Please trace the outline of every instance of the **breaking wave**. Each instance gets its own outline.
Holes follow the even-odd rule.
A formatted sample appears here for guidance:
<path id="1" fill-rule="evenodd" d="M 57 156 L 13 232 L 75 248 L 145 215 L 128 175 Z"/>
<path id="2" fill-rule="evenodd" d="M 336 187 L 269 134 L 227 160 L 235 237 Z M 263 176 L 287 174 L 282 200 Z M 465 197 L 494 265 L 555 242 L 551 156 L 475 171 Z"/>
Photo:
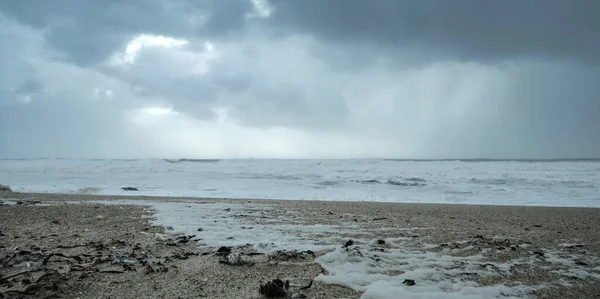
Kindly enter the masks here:
<path id="1" fill-rule="evenodd" d="M 196 159 L 182 158 L 180 159 L 164 159 L 165 162 L 172 163 L 180 163 L 184 162 L 197 163 L 215 163 L 220 161 L 220 159 Z"/>
<path id="2" fill-rule="evenodd" d="M 421 187 L 426 185 L 426 180 L 422 178 L 410 177 L 409 178 L 399 179 L 395 179 L 379 180 L 375 179 L 359 180 L 351 180 L 354 182 L 365 184 L 384 184 L 396 186 L 411 187 Z"/>
<path id="3" fill-rule="evenodd" d="M 96 187 L 83 187 L 78 189 L 73 193 L 80 194 L 97 194 L 101 192 L 102 190 L 102 188 Z"/>
<path id="4" fill-rule="evenodd" d="M 128 186 L 139 188 L 137 195 L 213 197 L 225 198 L 271 198 L 284 199 L 416 202 L 529 205 L 570 206 L 600 206 L 599 188 L 600 180 L 599 164 L 585 161 L 550 163 L 520 163 L 508 162 L 464 163 L 460 161 L 401 162 L 376 159 L 344 160 L 328 160 L 192 159 L 188 158 L 172 159 L 100 159 L 96 160 L 47 158 L 43 159 L 0 159 L 0 184 L 6 184 L 21 192 L 40 192 L 119 195 L 125 194 L 121 187 Z"/>

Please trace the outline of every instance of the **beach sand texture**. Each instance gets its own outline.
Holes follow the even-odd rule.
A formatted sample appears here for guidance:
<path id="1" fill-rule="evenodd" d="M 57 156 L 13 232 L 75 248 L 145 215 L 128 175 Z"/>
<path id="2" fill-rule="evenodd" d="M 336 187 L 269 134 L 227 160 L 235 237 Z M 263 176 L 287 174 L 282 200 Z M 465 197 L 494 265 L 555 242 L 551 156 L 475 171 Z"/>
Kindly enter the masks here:
<path id="1" fill-rule="evenodd" d="M 285 296 L 298 298 L 599 298 L 600 287 L 600 209 L 348 202 L 205 199 L 111 196 L 3 193 L 0 199 L 0 298 L 263 298 L 258 288 L 273 279 L 279 278 L 291 284 Z"/>

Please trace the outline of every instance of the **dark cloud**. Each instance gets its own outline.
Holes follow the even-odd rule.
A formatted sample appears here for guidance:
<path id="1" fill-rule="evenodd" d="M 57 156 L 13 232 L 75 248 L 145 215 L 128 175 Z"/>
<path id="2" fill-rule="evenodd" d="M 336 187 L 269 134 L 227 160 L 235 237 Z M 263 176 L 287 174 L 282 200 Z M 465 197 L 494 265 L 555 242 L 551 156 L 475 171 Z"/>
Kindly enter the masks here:
<path id="1" fill-rule="evenodd" d="M 164 35 L 178 38 L 211 37 L 219 37 L 244 26 L 244 13 L 252 8 L 250 1 L 232 0 L 211 1 L 207 0 L 133 0 L 129 1 L 115 0 L 98 1 L 76 0 L 29 0 L 27 1 L 0 1 L 0 11 L 20 22 L 46 31 L 46 38 L 49 44 L 67 54 L 65 58 L 78 64 L 87 65 L 103 61 L 117 48 L 122 46 L 134 36 L 143 33 L 157 35 Z"/>
<path id="2" fill-rule="evenodd" d="M 264 156 L 264 150 L 282 156 L 316 157 L 324 153 L 333 157 L 366 156 L 542 158 L 596 156 L 600 153 L 600 84 L 600 70 L 598 66 L 600 21 L 595 15 L 600 5 L 598 1 L 526 0 L 485 1 L 473 0 L 444 1 L 270 0 L 275 9 L 271 16 L 251 17 L 251 0 L 134 0 L 128 1 L 30 0 L 26 1 L 0 1 L 0 143 L 0 156 L 75 156 L 79 157 L 191 154 Z M 167 37 L 153 45 L 141 46 L 133 59 L 120 60 L 128 42 L 141 34 Z M 304 151 L 302 142 L 311 142 Z"/>
<path id="3" fill-rule="evenodd" d="M 600 29 L 600 21 L 596 12 L 600 10 L 600 2 L 592 0 L 517 0 L 495 1 L 464 0 L 454 1 L 416 0 L 379 0 L 375 2 L 358 0 L 303 1 L 287 0 L 270 1 L 275 10 L 271 17 L 262 21 L 264 34 L 280 39 L 291 34 L 307 34 L 319 38 L 320 46 L 314 52 L 335 62 L 349 66 L 366 63 L 374 56 L 382 54 L 400 59 L 404 62 L 414 60 L 420 56 L 425 60 L 453 59 L 486 61 L 519 58 L 551 59 L 561 57 L 598 61 L 600 53 L 600 41 L 596 36 Z M 135 34 L 144 33 L 184 38 L 203 38 L 224 39 L 241 38 L 248 29 L 248 14 L 253 8 L 250 0 L 134 0 L 130 1 L 30 0 L 28 1 L 0 1 L 0 10 L 24 23 L 46 30 L 49 43 L 58 49 L 66 52 L 69 58 L 79 63 L 88 63 L 101 61 Z M 337 51 L 328 46 L 333 44 L 346 49 Z M 406 51 L 411 51 L 411 59 L 402 59 Z M 353 51 L 367 52 L 371 55 L 363 53 L 351 55 Z"/>
<path id="4" fill-rule="evenodd" d="M 391 55 L 403 48 L 411 49 L 418 48 L 435 53 L 434 60 L 443 57 L 465 60 L 504 60 L 516 58 L 552 58 L 557 56 L 596 61 L 600 56 L 600 40 L 596 37 L 600 29 L 600 18 L 596 15 L 600 8 L 600 2 L 593 0 L 517 0 L 495 1 L 464 0 L 454 1 L 419 0 L 387 0 L 369 1 L 355 0 L 307 1 L 279 0 L 273 2 L 277 12 L 269 21 L 277 30 L 314 35 L 324 43 L 336 42 L 345 47 L 351 47 L 356 44 L 367 43 L 381 48 Z"/>

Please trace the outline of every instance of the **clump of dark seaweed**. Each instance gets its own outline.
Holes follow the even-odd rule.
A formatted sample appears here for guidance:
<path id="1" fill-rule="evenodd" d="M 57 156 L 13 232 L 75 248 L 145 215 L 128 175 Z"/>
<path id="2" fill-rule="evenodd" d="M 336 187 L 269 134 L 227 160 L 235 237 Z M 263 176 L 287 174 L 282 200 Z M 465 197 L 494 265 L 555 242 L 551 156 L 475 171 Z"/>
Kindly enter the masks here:
<path id="1" fill-rule="evenodd" d="M 269 282 L 264 285 L 261 284 L 259 288 L 259 293 L 267 298 L 281 298 L 286 296 L 289 288 L 289 281 L 286 280 L 285 282 L 280 279 L 275 279 Z"/>

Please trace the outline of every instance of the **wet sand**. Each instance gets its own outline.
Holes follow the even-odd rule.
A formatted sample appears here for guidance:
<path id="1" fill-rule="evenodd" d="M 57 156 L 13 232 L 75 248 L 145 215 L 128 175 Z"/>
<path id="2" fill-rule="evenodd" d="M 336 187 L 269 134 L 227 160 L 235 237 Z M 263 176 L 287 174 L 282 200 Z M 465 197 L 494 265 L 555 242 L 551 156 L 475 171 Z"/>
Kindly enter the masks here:
<path id="1" fill-rule="evenodd" d="M 259 286 L 274 278 L 291 281 L 289 295 L 301 293 L 310 298 L 359 298 L 361 293 L 348 288 L 316 281 L 309 289 L 298 290 L 324 271 L 310 255 L 286 256 L 268 256 L 255 253 L 249 248 L 237 248 L 251 263 L 239 266 L 221 264 L 217 246 L 197 245 L 194 240 L 156 238 L 166 232 L 165 228 L 151 225 L 152 212 L 142 206 L 93 204 L 89 201 L 108 201 L 127 198 L 160 201 L 182 200 L 178 198 L 0 193 L 0 231 L 5 235 L 0 238 L 0 298 L 260 298 Z M 342 245 L 344 240 L 359 239 L 367 232 L 373 239 L 410 238 L 410 246 L 432 252 L 440 252 L 456 256 L 485 255 L 485 261 L 501 263 L 522 258 L 539 258 L 539 263 L 511 268 L 510 275 L 475 277 L 471 279 L 482 285 L 513 284 L 542 285 L 546 287 L 530 293 L 533 298 L 598 298 L 600 291 L 600 264 L 600 208 L 569 208 L 383 203 L 257 200 L 243 200 L 246 204 L 271 207 L 261 218 L 252 220 L 263 225 L 271 219 L 296 224 L 333 224 L 355 223 L 361 228 L 360 232 L 330 232 Z M 555 265 L 545 260 L 550 254 L 570 259 L 570 267 L 592 275 L 588 277 L 570 277 L 555 271 L 564 269 L 564 265 Z M 184 199 L 236 203 L 242 200 L 220 199 Z"/>

